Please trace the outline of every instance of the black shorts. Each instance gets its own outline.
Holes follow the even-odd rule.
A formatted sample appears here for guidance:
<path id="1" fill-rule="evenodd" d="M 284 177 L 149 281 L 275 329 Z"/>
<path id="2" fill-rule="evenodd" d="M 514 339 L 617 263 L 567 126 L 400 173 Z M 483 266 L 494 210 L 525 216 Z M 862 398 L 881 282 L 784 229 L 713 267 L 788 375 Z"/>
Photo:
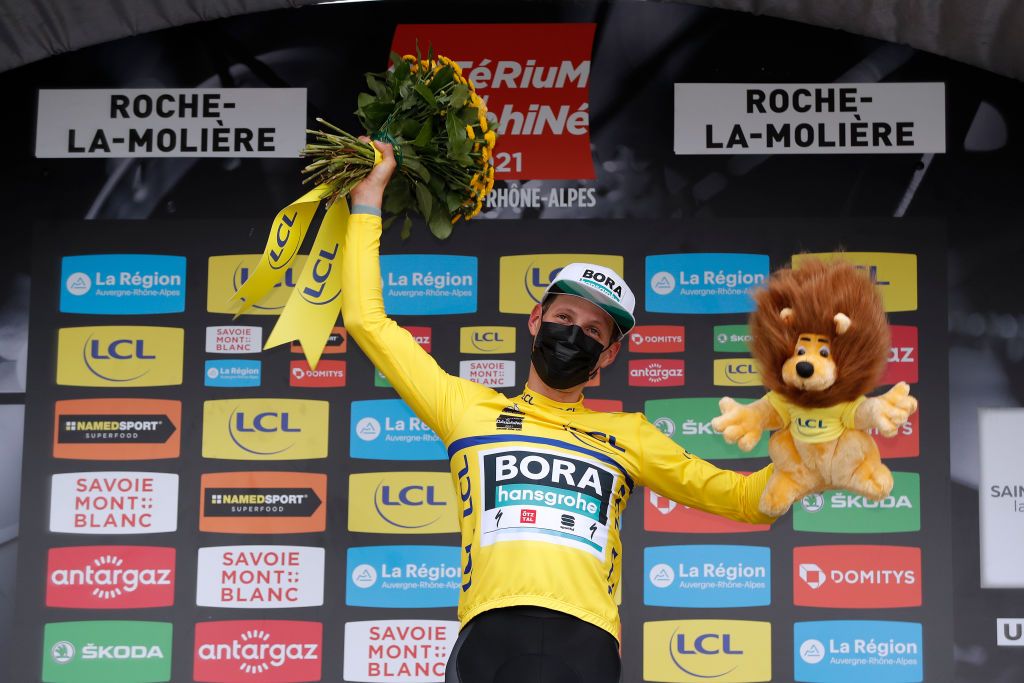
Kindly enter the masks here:
<path id="1" fill-rule="evenodd" d="M 570 615 L 538 607 L 524 606 L 490 610 L 475 617 L 462 629 L 447 663 L 445 683 L 618 683 L 620 679 L 620 659 L 618 641 L 605 630 Z"/>

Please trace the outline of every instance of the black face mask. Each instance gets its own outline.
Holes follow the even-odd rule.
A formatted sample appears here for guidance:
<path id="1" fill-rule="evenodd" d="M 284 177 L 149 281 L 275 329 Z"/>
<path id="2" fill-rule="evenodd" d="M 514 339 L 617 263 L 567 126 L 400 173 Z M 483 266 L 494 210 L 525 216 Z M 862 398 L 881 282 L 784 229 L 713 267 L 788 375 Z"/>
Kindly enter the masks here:
<path id="1" fill-rule="evenodd" d="M 564 390 L 584 383 L 592 377 L 601 354 L 606 349 L 600 342 L 590 337 L 578 325 L 567 325 L 551 322 L 542 322 L 530 354 L 533 364 L 543 382 L 554 389 Z"/>

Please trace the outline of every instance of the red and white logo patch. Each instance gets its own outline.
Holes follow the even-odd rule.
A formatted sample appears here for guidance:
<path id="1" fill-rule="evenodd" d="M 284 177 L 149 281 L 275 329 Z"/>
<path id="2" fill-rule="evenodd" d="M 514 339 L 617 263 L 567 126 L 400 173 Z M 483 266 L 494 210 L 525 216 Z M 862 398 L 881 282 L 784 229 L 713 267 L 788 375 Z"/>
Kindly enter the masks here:
<path id="1" fill-rule="evenodd" d="M 80 546 L 76 547 L 52 548 L 48 551 L 46 603 L 49 607 L 100 609 L 118 609 L 164 607 L 173 605 L 175 578 L 175 548 L 140 546 Z"/>
<path id="2" fill-rule="evenodd" d="M 305 360 L 295 360 L 290 363 L 289 385 L 295 387 L 310 387 L 314 388 L 329 387 L 345 387 L 347 378 L 346 361 L 340 360 L 321 360 L 314 371 Z"/>
<path id="3" fill-rule="evenodd" d="M 680 359 L 652 359 L 648 360 L 630 360 L 628 366 L 628 384 L 632 386 L 653 387 L 676 387 L 685 385 L 684 361 Z"/>
<path id="4" fill-rule="evenodd" d="M 685 351 L 685 326 L 656 325 L 654 326 L 637 326 L 629 333 L 629 351 L 635 353 L 681 353 Z"/>
<path id="5" fill-rule="evenodd" d="M 919 359 L 918 328 L 914 326 L 898 325 L 890 325 L 891 345 L 887 365 L 881 381 L 881 385 L 891 385 L 903 381 L 912 384 L 918 382 L 919 372 Z"/>
<path id="6" fill-rule="evenodd" d="M 238 621 L 199 622 L 195 629 L 194 680 L 202 682 L 231 683 L 296 683 L 321 680 L 322 664 L 322 624 L 317 622 L 268 620 L 250 621 Z"/>

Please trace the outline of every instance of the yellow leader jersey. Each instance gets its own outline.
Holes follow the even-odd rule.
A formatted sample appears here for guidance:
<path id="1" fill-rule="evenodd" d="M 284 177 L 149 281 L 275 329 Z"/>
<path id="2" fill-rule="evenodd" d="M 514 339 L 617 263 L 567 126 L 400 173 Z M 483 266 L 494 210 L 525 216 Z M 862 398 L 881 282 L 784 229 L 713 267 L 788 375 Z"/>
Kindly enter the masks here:
<path id="1" fill-rule="evenodd" d="M 758 511 L 758 502 L 771 470 L 771 465 L 749 476 L 718 468 L 682 449 L 637 413 L 605 413 L 588 410 L 581 403 L 558 403 L 528 389 L 512 399 L 490 388 L 446 373 L 412 337 L 384 314 L 379 257 L 380 217 L 354 213 L 349 220 L 343 255 L 343 314 L 346 330 L 412 409 L 446 443 L 452 479 L 461 500 L 460 520 L 463 574 L 458 616 L 463 625 L 483 611 L 515 605 L 535 605 L 570 614 L 620 637 L 618 610 L 613 597 L 621 576 L 620 519 L 631 494 L 641 485 L 682 504 L 750 523 L 773 522 Z"/>
<path id="2" fill-rule="evenodd" d="M 853 401 L 841 403 L 834 406 L 823 408 L 805 408 L 788 401 L 775 392 L 770 392 L 765 396 L 779 414 L 784 423 L 783 428 L 789 427 L 794 439 L 808 443 L 821 443 L 838 439 L 846 429 L 854 428 L 856 410 L 866 398 L 862 396 Z"/>

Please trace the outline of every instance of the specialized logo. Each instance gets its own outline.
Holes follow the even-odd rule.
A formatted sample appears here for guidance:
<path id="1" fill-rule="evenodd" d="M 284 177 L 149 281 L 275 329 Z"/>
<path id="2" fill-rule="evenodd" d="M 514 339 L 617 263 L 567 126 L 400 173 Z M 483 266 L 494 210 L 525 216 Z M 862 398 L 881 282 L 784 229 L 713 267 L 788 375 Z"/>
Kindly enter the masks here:
<path id="1" fill-rule="evenodd" d="M 344 327 L 333 327 L 322 353 L 328 355 L 345 353 L 347 349 L 347 344 L 348 336 Z M 292 353 L 304 353 L 301 344 L 296 341 L 293 341 L 290 348 Z"/>
<path id="2" fill-rule="evenodd" d="M 460 354 L 514 354 L 516 349 L 516 327 L 462 327 L 460 331 Z"/>
<path id="3" fill-rule="evenodd" d="M 894 472 L 894 486 L 889 496 L 877 502 L 847 491 L 831 491 L 807 496 L 793 506 L 793 528 L 797 531 L 836 533 L 879 533 L 919 531 L 921 517 L 920 474 L 908 472 Z"/>
<path id="4" fill-rule="evenodd" d="M 714 431 L 711 426 L 712 419 L 720 414 L 718 403 L 720 398 L 675 398 L 647 400 L 644 404 L 644 414 L 653 425 L 679 445 L 709 460 L 767 457 L 767 438 L 762 438 L 750 453 L 741 451 L 736 445 L 727 444 L 720 434 Z M 736 399 L 740 403 L 750 403 L 752 399 Z"/>
<path id="5" fill-rule="evenodd" d="M 385 255 L 380 258 L 383 286 L 384 305 L 390 315 L 432 315 L 470 313 L 476 313 L 478 278 L 476 257 L 450 255 L 425 254 L 421 255 Z"/>
<path id="6" fill-rule="evenodd" d="M 199 548 L 195 604 L 208 607 L 268 609 L 272 608 L 317 607 L 323 604 L 325 549 L 317 547 L 278 545 L 242 545 Z"/>
<path id="7" fill-rule="evenodd" d="M 497 449 L 479 452 L 479 471 L 483 479 L 480 539 L 483 546 L 505 541 L 527 540 L 560 545 L 585 551 L 604 561 L 609 528 L 617 522 L 628 496 L 625 484 L 621 483 L 619 473 L 592 459 L 537 449 L 521 448 L 515 450 Z"/>
<path id="8" fill-rule="evenodd" d="M 793 549 L 793 592 L 795 605 L 815 607 L 864 608 L 918 607 L 922 601 L 921 574 L 921 549 L 913 547 L 857 545 L 844 546 L 820 546 L 798 547 Z"/>
<path id="9" fill-rule="evenodd" d="M 322 388 L 345 387 L 347 378 L 346 361 L 340 360 L 320 360 L 315 370 L 310 367 L 307 361 L 303 360 L 290 361 L 289 385 L 295 387 Z"/>
<path id="10" fill-rule="evenodd" d="M 134 398 L 130 399 L 81 399 L 57 401 L 55 407 L 53 454 L 55 458 L 90 460 L 148 460 L 180 457 L 181 401 L 171 400 Z"/>
<path id="11" fill-rule="evenodd" d="M 177 527 L 178 475 L 166 473 L 130 472 L 78 472 L 52 475 L 49 531 L 62 533 L 118 535 L 127 534 L 173 532 Z"/>
<path id="12" fill-rule="evenodd" d="M 186 257 L 180 256 L 137 254 L 104 254 L 100 255 L 70 256 L 62 257 L 60 311 L 68 313 L 125 315 L 179 313 L 185 310 Z"/>
<path id="13" fill-rule="evenodd" d="M 997 618 L 997 646 L 1006 647 L 1024 647 L 1024 619 L 1016 618 Z"/>
<path id="14" fill-rule="evenodd" d="M 736 521 L 678 503 L 647 489 L 644 498 L 644 527 L 645 531 L 680 533 L 738 533 L 764 531 L 769 530 L 770 524 L 752 524 Z"/>
<path id="15" fill-rule="evenodd" d="M 794 254 L 792 258 L 792 266 L 797 269 L 807 258 L 818 258 L 826 261 L 839 259 L 847 261 L 868 273 L 880 294 L 886 312 L 909 311 L 918 310 L 917 254 L 912 254 L 877 252 L 843 252 L 841 253 L 824 253 Z"/>
<path id="16" fill-rule="evenodd" d="M 329 403 L 325 401 L 290 399 L 226 399 L 205 401 L 203 409 L 203 458 L 243 460 L 293 460 L 327 458 Z"/>
<path id="17" fill-rule="evenodd" d="M 771 605 L 771 552 L 769 547 L 730 545 L 679 545 L 671 546 L 648 547 L 644 549 L 644 571 L 647 578 L 644 585 L 644 605 L 679 607 L 737 607 Z"/>
<path id="18" fill-rule="evenodd" d="M 89 327 L 61 328 L 58 333 L 57 384 L 68 386 L 114 387 L 134 387 L 180 385 L 182 380 L 183 348 L 184 333 L 182 328 L 134 326 Z"/>
<path id="19" fill-rule="evenodd" d="M 644 655 L 643 676 L 645 680 L 677 682 L 712 681 L 727 683 L 771 681 L 771 626 L 769 622 L 725 620 L 646 621 L 643 626 Z"/>
<path id="20" fill-rule="evenodd" d="M 749 358 L 714 359 L 714 385 L 729 387 L 758 387 L 763 386 L 760 373 L 754 360 Z"/>
<path id="21" fill-rule="evenodd" d="M 494 157 L 496 179 L 591 179 L 595 177 L 590 145 L 589 81 L 591 70 L 591 53 L 596 24 L 590 23 L 521 23 L 397 25 L 391 49 L 399 54 L 416 54 L 416 46 L 432 45 L 436 54 L 448 55 L 459 64 L 496 119 L 489 124 L 501 131 L 500 141 Z"/>
<path id="22" fill-rule="evenodd" d="M 205 349 L 207 353 L 228 354 L 248 354 L 259 353 L 262 349 L 262 327 L 254 326 L 208 326 L 206 330 L 206 344 Z"/>
<path id="23" fill-rule="evenodd" d="M 911 414 L 906 423 L 899 426 L 896 436 L 890 437 L 881 437 L 878 431 L 874 429 L 868 430 L 869 435 L 874 436 L 882 458 L 895 458 L 916 457 L 920 455 L 920 409 Z"/>
<path id="24" fill-rule="evenodd" d="M 499 311 L 503 313 L 516 313 L 529 314 L 540 301 L 545 290 L 564 266 L 574 262 L 585 262 L 609 268 L 621 274 L 624 268 L 624 260 L 622 256 L 590 254 L 529 254 L 531 255 L 501 256 L 500 264 Z"/>
<path id="25" fill-rule="evenodd" d="M 412 545 L 397 546 L 357 547 L 348 549 L 346 567 L 347 583 L 345 604 L 352 606 L 396 608 L 457 607 L 462 581 L 462 570 L 460 548 L 456 547 Z"/>
<path id="26" fill-rule="evenodd" d="M 321 532 L 325 530 L 327 475 L 312 473 L 260 471 L 256 472 L 229 472 L 202 474 L 199 531 L 229 533 L 258 534 Z"/>
<path id="27" fill-rule="evenodd" d="M 748 325 L 716 325 L 713 331 L 714 343 L 713 347 L 715 352 L 750 354 L 749 344 L 753 339 Z"/>
<path id="28" fill-rule="evenodd" d="M 78 621 L 51 623 L 44 625 L 42 661 L 42 681 L 49 683 L 136 683 L 141 681 L 158 683 L 171 680 L 172 624 L 161 622 L 126 621 Z"/>
<path id="29" fill-rule="evenodd" d="M 112 609 L 166 607 L 174 604 L 175 568 L 175 548 L 140 546 L 80 546 L 48 549 L 47 564 L 46 606 L 63 608 Z"/>
<path id="30" fill-rule="evenodd" d="M 902 381 L 912 384 L 917 383 L 918 379 L 919 356 L 918 330 L 917 326 L 895 325 L 890 325 L 891 345 L 886 368 L 880 383 L 882 385 L 891 385 Z"/>
<path id="31" fill-rule="evenodd" d="M 594 399 L 584 398 L 583 403 L 584 407 L 595 412 L 623 412 L 623 403 L 621 400 L 609 399 Z"/>
<path id="32" fill-rule="evenodd" d="M 444 679 L 447 660 L 458 636 L 459 626 L 458 621 L 424 620 L 385 620 L 375 621 L 349 622 L 345 624 L 343 679 L 349 681 L 378 681 L 382 683 L 433 683 Z"/>
<path id="33" fill-rule="evenodd" d="M 193 675 L 195 681 L 218 683 L 296 683 L 321 680 L 323 653 L 323 626 L 320 622 L 271 620 L 202 622 L 196 624 Z"/>
<path id="34" fill-rule="evenodd" d="M 647 256 L 645 260 L 645 279 L 646 285 L 645 310 L 652 312 L 700 314 L 711 313 L 739 313 L 753 310 L 752 291 L 766 281 L 769 273 L 769 258 L 765 254 L 695 253 L 691 254 L 668 254 Z"/>
<path id="35" fill-rule="evenodd" d="M 685 365 L 683 359 L 645 359 L 641 360 L 629 360 L 628 367 L 628 384 L 632 386 L 653 387 L 676 387 L 685 385 Z"/>
<path id="36" fill-rule="evenodd" d="M 351 402 L 350 437 L 350 457 L 360 459 L 405 460 L 447 460 L 447 454 L 444 445 L 434 432 L 399 398 Z"/>
<path id="37" fill-rule="evenodd" d="M 451 475 L 445 472 L 381 472 L 350 474 L 349 493 L 348 530 L 355 532 L 413 534 L 457 532 L 459 530 L 456 500 Z"/>
<path id="38" fill-rule="evenodd" d="M 637 326 L 630 332 L 628 346 L 630 352 L 637 353 L 681 353 L 685 351 L 685 327 L 674 325 L 654 325 L 650 326 Z"/>
<path id="39" fill-rule="evenodd" d="M 212 256 L 208 259 L 207 311 L 211 313 L 234 313 L 235 307 L 229 300 L 255 269 L 261 258 L 260 254 Z M 297 255 L 289 267 L 285 269 L 281 280 L 266 297 L 254 304 L 246 311 L 246 315 L 280 315 L 305 265 L 306 255 Z"/>
<path id="40" fill-rule="evenodd" d="M 460 362 L 460 369 L 459 376 L 486 386 L 498 388 L 516 386 L 515 368 L 516 364 L 514 360 L 469 360 Z"/>
<path id="41" fill-rule="evenodd" d="M 858 620 L 854 621 L 818 621 L 794 623 L 794 679 L 801 681 L 821 681 L 829 683 L 861 683 L 866 680 L 875 683 L 898 683 L 923 680 L 923 645 L 921 624 L 911 622 Z"/>
<path id="42" fill-rule="evenodd" d="M 204 375 L 204 385 L 214 387 L 227 387 L 232 388 L 261 386 L 261 360 L 236 360 L 205 360 Z"/>

